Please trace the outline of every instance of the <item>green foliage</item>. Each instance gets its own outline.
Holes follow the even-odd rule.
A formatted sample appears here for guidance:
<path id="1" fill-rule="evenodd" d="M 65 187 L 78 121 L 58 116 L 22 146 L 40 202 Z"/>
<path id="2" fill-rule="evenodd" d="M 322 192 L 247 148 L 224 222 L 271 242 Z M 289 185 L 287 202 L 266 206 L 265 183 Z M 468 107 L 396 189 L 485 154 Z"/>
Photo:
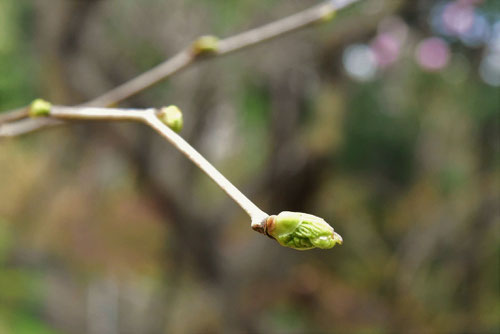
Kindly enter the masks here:
<path id="1" fill-rule="evenodd" d="M 7 222 L 0 217 L 0 288 L 0 329 L 0 333 L 21 333 L 19 334 L 38 333 L 47 334 L 56 332 L 49 328 L 39 316 L 38 311 L 41 307 L 43 286 L 41 277 L 36 271 L 13 267 L 8 265 L 8 252 L 15 237 L 12 233 Z"/>
<path id="2" fill-rule="evenodd" d="M 358 86 L 348 105 L 349 112 L 344 126 L 345 137 L 340 160 L 348 170 L 365 172 L 369 171 L 387 179 L 397 184 L 405 184 L 410 181 L 414 164 L 414 148 L 418 124 L 411 114 L 403 115 L 391 114 L 390 106 L 385 105 L 381 100 L 380 85 Z"/>
<path id="3" fill-rule="evenodd" d="M 242 85 L 242 89 L 238 92 L 236 104 L 237 107 L 238 127 L 245 139 L 246 151 L 242 152 L 246 155 L 250 155 L 254 158 L 248 160 L 243 168 L 248 168 L 250 172 L 259 170 L 266 159 L 269 150 L 271 149 L 268 144 L 271 136 L 269 129 L 272 111 L 270 94 L 268 88 L 265 83 L 256 76 L 252 76 L 245 79 Z"/>
<path id="4" fill-rule="evenodd" d="M 32 8 L 27 3 L 10 0 L 2 0 L 0 3 L 0 73 L 3 73 L 0 77 L 0 111 L 7 109 L 25 105 L 27 101 L 31 100 L 35 94 L 37 87 L 37 70 L 34 63 L 31 46 L 26 40 L 31 27 L 31 23 L 22 28 L 16 23 L 21 21 L 30 22 L 32 13 Z"/>
<path id="5" fill-rule="evenodd" d="M 210 12 L 211 17 L 216 18 L 213 23 L 215 31 L 218 35 L 225 36 L 231 29 L 235 29 L 236 26 L 248 20 L 249 16 L 260 15 L 279 1 L 275 0 L 259 1 L 249 0 L 211 0 L 207 8 Z M 196 0 L 189 0 L 194 1 L 198 4 L 200 2 Z"/>

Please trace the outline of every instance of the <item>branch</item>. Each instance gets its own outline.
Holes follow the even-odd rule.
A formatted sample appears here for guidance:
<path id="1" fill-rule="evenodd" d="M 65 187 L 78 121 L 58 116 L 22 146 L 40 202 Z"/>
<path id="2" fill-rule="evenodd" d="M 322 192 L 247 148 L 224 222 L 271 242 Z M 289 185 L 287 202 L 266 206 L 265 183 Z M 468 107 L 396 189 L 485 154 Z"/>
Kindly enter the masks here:
<path id="1" fill-rule="evenodd" d="M 180 129 L 182 123 L 180 110 L 174 106 L 158 109 L 126 109 L 86 107 L 53 106 L 48 102 L 38 99 L 33 102 L 29 111 L 30 117 L 38 118 L 49 117 L 58 120 L 88 120 L 111 121 L 135 121 L 145 123 L 155 130 L 204 172 L 242 208 L 249 216 L 251 220 L 251 228 L 276 240 L 283 246 L 301 250 L 305 250 L 317 247 L 324 249 L 331 248 L 337 244 L 342 244 L 342 238 L 321 218 L 306 214 L 286 211 L 279 214 L 270 216 L 262 210 L 249 199 L 224 176 L 207 160 L 172 129 Z"/>
<path id="2" fill-rule="evenodd" d="M 220 40 L 211 36 L 200 37 L 189 47 L 171 58 L 125 83 L 84 104 L 86 106 L 97 106 L 108 107 L 119 103 L 166 79 L 198 61 L 225 55 L 253 46 L 318 23 L 327 21 L 332 18 L 336 11 L 361 0 L 330 0 L 293 15 L 257 28 Z M 35 131 L 42 128 L 58 125 L 64 123 L 51 117 L 32 119 L 30 118 L 26 107 L 14 111 L 7 112 L 0 116 L 0 137 L 7 137 L 16 136 Z"/>
<path id="3" fill-rule="evenodd" d="M 46 104 L 40 108 L 34 103 L 47 103 L 43 101 L 38 100 L 33 103 L 35 111 L 30 114 L 43 119 L 42 114 L 57 120 L 87 120 L 110 121 L 133 121 L 145 123 L 155 130 L 172 144 L 198 167 L 203 171 L 241 207 L 250 216 L 253 225 L 262 223 L 269 215 L 264 212 L 251 201 L 188 143 L 171 128 L 175 128 L 175 125 L 164 117 L 169 115 L 169 111 L 176 110 L 180 113 L 177 108 L 173 106 L 159 109 L 150 108 L 148 109 L 120 109 L 114 108 L 80 107 L 61 106 Z"/>
<path id="4" fill-rule="evenodd" d="M 0 125 L 3 123 L 11 122 L 23 119 L 24 118 L 28 117 L 28 110 L 30 110 L 26 107 L 22 107 L 24 108 L 20 108 L 12 110 L 8 112 L 6 112 L 0 113 Z"/>

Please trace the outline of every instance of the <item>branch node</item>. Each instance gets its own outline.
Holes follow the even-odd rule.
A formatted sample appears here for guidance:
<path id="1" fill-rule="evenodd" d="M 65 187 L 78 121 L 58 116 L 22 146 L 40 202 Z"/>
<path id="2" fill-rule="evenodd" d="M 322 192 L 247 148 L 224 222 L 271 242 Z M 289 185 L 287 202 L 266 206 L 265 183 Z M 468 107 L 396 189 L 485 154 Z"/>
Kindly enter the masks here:
<path id="1" fill-rule="evenodd" d="M 29 109 L 29 113 L 30 117 L 42 117 L 49 116 L 51 111 L 52 105 L 51 103 L 45 100 L 38 98 L 40 99 L 35 99 L 31 104 Z"/>
<path id="2" fill-rule="evenodd" d="M 262 219 L 256 219 L 252 220 L 251 227 L 253 230 L 257 232 L 265 235 L 272 238 L 268 233 L 267 235 L 267 229 L 268 221 L 272 219 L 274 219 L 275 216 L 267 216 L 266 218 Z"/>

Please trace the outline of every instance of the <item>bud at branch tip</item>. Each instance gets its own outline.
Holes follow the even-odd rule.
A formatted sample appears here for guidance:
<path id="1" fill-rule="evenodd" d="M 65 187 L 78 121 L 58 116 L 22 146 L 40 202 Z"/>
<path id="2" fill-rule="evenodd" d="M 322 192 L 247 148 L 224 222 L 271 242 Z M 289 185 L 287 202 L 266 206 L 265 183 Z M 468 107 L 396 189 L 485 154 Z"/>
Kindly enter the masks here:
<path id="1" fill-rule="evenodd" d="M 343 241 L 341 236 L 335 232 L 333 228 L 323 219 L 313 215 L 297 212 L 285 211 L 276 216 L 269 216 L 266 221 L 265 228 L 266 234 L 276 240 L 283 246 L 299 250 L 306 250 L 315 248 L 328 249 L 333 247 L 338 244 L 341 245 Z"/>

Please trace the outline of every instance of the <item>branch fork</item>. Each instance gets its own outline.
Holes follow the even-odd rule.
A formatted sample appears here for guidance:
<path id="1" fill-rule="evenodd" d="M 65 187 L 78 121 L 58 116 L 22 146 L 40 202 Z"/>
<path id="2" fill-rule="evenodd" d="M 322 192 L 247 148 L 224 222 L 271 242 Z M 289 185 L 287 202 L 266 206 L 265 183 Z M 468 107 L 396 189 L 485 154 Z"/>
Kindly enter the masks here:
<path id="1" fill-rule="evenodd" d="M 342 238 L 334 232 L 333 228 L 322 219 L 318 217 L 301 213 L 291 212 L 283 212 L 276 216 L 270 216 L 262 210 L 249 199 L 222 174 L 207 160 L 177 133 L 182 127 L 182 113 L 175 105 L 158 109 L 153 108 L 145 109 L 130 109 L 62 106 L 54 105 L 41 99 L 36 99 L 31 105 L 29 113 L 32 118 L 49 117 L 60 120 L 88 120 L 111 121 L 135 121 L 147 124 L 167 140 L 206 174 L 234 201 L 250 216 L 252 229 L 276 240 L 283 246 L 301 250 L 316 248 L 330 248 L 342 242 Z"/>

